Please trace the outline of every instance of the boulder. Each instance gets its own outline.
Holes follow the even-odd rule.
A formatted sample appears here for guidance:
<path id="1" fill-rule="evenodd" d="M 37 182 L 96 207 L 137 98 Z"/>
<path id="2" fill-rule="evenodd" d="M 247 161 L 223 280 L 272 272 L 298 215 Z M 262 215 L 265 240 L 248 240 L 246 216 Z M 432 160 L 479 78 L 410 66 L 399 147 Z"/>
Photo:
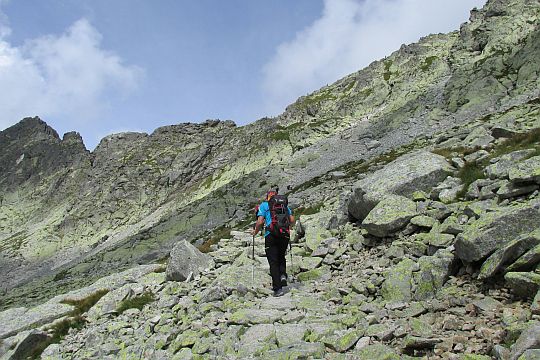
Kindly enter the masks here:
<path id="1" fill-rule="evenodd" d="M 464 145 L 472 149 L 480 147 L 481 148 L 487 148 L 495 139 L 488 131 L 487 129 L 482 126 L 479 126 L 470 132 L 470 133 L 463 141 Z"/>
<path id="2" fill-rule="evenodd" d="M 413 271 L 418 270 L 418 264 L 410 259 L 406 258 L 385 272 L 384 275 L 385 280 L 382 286 L 382 295 L 385 300 L 393 302 L 402 301 L 409 302 L 412 298 L 412 281 Z"/>
<path id="3" fill-rule="evenodd" d="M 426 300 L 435 297 L 436 293 L 441 289 L 448 279 L 454 272 L 456 263 L 454 254 L 448 250 L 438 250 L 434 256 L 423 256 L 418 261 L 419 271 L 413 273 L 413 279 L 416 286 L 414 297 L 417 300 Z"/>
<path id="4" fill-rule="evenodd" d="M 306 324 L 277 324 L 275 326 L 277 341 L 277 343 L 280 348 L 288 346 L 292 344 L 302 342 L 308 329 Z"/>
<path id="5" fill-rule="evenodd" d="M 511 168 L 509 170 L 509 178 L 511 182 L 518 183 L 532 183 L 530 182 L 540 183 L 540 156 L 536 156 L 516 164 Z"/>
<path id="6" fill-rule="evenodd" d="M 532 325 L 522 332 L 520 336 L 515 343 L 511 348 L 510 360 L 516 360 L 524 353 L 528 350 L 533 349 L 540 349 L 540 323 Z"/>
<path id="7" fill-rule="evenodd" d="M 416 203 L 402 196 L 394 195 L 388 195 L 376 205 L 362 222 L 362 226 L 372 235 L 380 237 L 384 237 L 392 234 L 406 226 L 410 219 L 417 215 Z"/>
<path id="8" fill-rule="evenodd" d="M 341 353 L 351 349 L 362 336 L 364 332 L 361 330 L 352 329 L 354 330 L 348 330 L 338 331 L 331 335 L 322 338 L 322 342 L 328 347 L 337 352 Z"/>
<path id="9" fill-rule="evenodd" d="M 22 331 L 38 327 L 39 326 L 51 323 L 55 320 L 70 314 L 74 309 L 74 307 L 70 305 L 57 303 L 51 301 L 30 309 L 22 308 L 13 308 L 0 313 L 0 340 L 14 335 Z"/>
<path id="10" fill-rule="evenodd" d="M 521 150 L 512 152 L 501 156 L 497 162 L 486 167 L 484 171 L 487 177 L 491 179 L 499 179 L 508 178 L 508 174 L 510 169 L 515 165 L 517 161 L 521 160 L 531 155 L 536 150 L 530 149 L 525 150 Z"/>
<path id="11" fill-rule="evenodd" d="M 539 186 L 535 184 L 531 184 L 527 185 L 511 183 L 505 180 L 499 188 L 495 194 L 501 199 L 507 199 L 524 195 L 531 193 L 539 189 Z"/>
<path id="12" fill-rule="evenodd" d="M 510 264 L 525 253 L 527 251 L 540 243 L 540 232 L 537 231 L 536 234 L 524 236 L 509 242 L 492 254 L 484 263 L 481 268 L 478 278 L 482 280 L 488 279 L 496 274 L 506 265 Z"/>
<path id="13" fill-rule="evenodd" d="M 506 283 L 508 287 L 512 289 L 513 292 L 519 296 L 526 297 L 531 297 L 535 295 L 540 287 L 540 274 L 529 272 L 508 272 L 505 276 Z"/>
<path id="14" fill-rule="evenodd" d="M 304 233 L 305 247 L 311 251 L 315 251 L 323 241 L 333 236 L 328 229 L 328 224 L 332 215 L 332 213 L 326 211 L 322 211 L 318 213 L 311 215 L 302 215 L 301 217 Z"/>
<path id="15" fill-rule="evenodd" d="M 241 337 L 238 351 L 239 357 L 248 357 L 249 355 L 260 354 L 277 347 L 276 344 L 276 335 L 274 326 L 270 324 L 259 324 L 248 328 L 246 332 Z"/>
<path id="16" fill-rule="evenodd" d="M 466 226 L 464 231 L 457 236 L 455 246 L 457 257 L 466 262 L 472 262 L 480 260 L 489 255 L 512 239 L 535 230 L 540 222 L 540 212 L 530 203 L 526 203 L 510 207 L 497 209 L 496 211 L 485 213 L 476 221 Z"/>
<path id="17" fill-rule="evenodd" d="M 213 261 L 210 256 L 202 253 L 194 246 L 186 240 L 181 240 L 175 245 L 170 254 L 169 262 L 166 270 L 167 280 L 180 281 L 184 281 L 199 274 L 203 270 L 213 266 Z"/>
<path id="18" fill-rule="evenodd" d="M 35 358 L 34 354 L 37 349 L 50 341 L 51 336 L 44 331 L 33 329 L 34 330 L 25 331 L 18 334 L 12 338 L 8 339 L 13 348 L 4 353 L 3 354 L 0 346 L 0 356 L 2 359 L 15 360 L 20 359 Z"/>
<path id="19" fill-rule="evenodd" d="M 136 284 L 126 284 L 120 288 L 109 292 L 102 297 L 88 312 L 87 319 L 94 321 L 107 314 L 116 313 L 118 308 L 122 302 L 133 298 L 133 297 L 142 295 L 144 288 L 142 285 Z"/>
<path id="20" fill-rule="evenodd" d="M 416 191 L 430 192 L 432 188 L 452 173 L 453 168 L 444 157 L 428 152 L 423 151 L 405 155 L 388 164 L 382 169 L 377 171 L 356 183 L 353 188 L 353 193 L 349 199 L 348 208 L 350 215 L 358 221 L 362 221 L 377 204 L 380 201 L 388 194 L 394 194 L 409 197 Z"/>
<path id="21" fill-rule="evenodd" d="M 524 271 L 532 269 L 535 266 L 540 263 L 540 245 L 537 245 L 528 251 L 522 256 L 509 266 L 507 270 L 510 271 Z"/>
<path id="22" fill-rule="evenodd" d="M 369 345 L 356 352 L 355 353 L 355 358 L 361 360 L 397 360 L 401 359 L 401 356 L 388 346 L 383 344 L 372 344 L 374 345 Z"/>
<path id="23" fill-rule="evenodd" d="M 539 290 L 533 300 L 530 307 L 532 313 L 538 315 L 540 315 L 540 290 Z"/>
<path id="24" fill-rule="evenodd" d="M 324 344 L 319 342 L 311 342 L 299 341 L 280 348 L 266 352 L 261 358 L 269 360 L 280 359 L 321 359 L 325 357 L 326 350 Z"/>

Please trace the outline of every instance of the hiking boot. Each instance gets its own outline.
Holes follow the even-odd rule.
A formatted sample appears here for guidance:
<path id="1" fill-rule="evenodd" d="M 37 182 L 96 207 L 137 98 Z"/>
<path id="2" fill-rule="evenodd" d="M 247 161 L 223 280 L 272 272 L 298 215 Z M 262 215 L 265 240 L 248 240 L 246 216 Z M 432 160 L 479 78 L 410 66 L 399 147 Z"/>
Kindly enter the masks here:
<path id="1" fill-rule="evenodd" d="M 284 287 L 288 285 L 287 280 L 287 276 L 285 275 L 281 275 L 280 279 L 281 283 L 282 286 Z"/>
<path id="2" fill-rule="evenodd" d="M 284 295 L 285 293 L 283 289 L 281 287 L 280 289 L 274 290 L 274 297 L 279 297 Z"/>

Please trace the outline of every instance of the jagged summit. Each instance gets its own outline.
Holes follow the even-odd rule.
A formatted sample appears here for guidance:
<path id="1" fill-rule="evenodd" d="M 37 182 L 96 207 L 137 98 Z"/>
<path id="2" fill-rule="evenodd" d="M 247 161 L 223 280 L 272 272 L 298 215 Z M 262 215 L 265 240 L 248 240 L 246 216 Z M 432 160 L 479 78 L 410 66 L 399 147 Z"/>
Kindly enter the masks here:
<path id="1" fill-rule="evenodd" d="M 18 123 L 0 132 L 0 146 L 4 146 L 9 141 L 16 141 L 23 142 L 28 141 L 51 140 L 60 140 L 58 133 L 44 121 L 37 116 L 35 117 L 28 117 L 23 119 Z"/>

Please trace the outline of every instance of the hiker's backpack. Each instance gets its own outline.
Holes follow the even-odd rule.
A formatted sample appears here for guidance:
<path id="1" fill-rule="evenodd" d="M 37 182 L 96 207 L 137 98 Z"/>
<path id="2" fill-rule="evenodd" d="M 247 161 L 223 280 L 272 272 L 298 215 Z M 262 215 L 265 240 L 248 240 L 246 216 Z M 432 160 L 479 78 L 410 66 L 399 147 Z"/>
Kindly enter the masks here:
<path id="1" fill-rule="evenodd" d="M 279 238 L 283 238 L 290 239 L 290 219 L 288 209 L 288 198 L 284 195 L 274 195 L 268 202 L 271 215 L 271 222 L 268 229 L 270 233 Z"/>

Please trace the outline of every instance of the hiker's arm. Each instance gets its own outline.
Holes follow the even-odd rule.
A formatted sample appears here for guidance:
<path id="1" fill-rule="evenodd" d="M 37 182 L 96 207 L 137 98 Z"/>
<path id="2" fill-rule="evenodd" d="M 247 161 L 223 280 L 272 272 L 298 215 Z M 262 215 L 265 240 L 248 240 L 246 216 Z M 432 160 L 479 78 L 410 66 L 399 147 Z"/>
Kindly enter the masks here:
<path id="1" fill-rule="evenodd" d="M 253 230 L 252 234 L 255 235 L 259 232 L 262 227 L 264 223 L 264 217 L 260 216 L 258 216 L 257 221 Z"/>
<path id="2" fill-rule="evenodd" d="M 292 226 L 295 222 L 295 219 L 293 215 L 290 215 L 289 218 L 290 223 Z"/>

